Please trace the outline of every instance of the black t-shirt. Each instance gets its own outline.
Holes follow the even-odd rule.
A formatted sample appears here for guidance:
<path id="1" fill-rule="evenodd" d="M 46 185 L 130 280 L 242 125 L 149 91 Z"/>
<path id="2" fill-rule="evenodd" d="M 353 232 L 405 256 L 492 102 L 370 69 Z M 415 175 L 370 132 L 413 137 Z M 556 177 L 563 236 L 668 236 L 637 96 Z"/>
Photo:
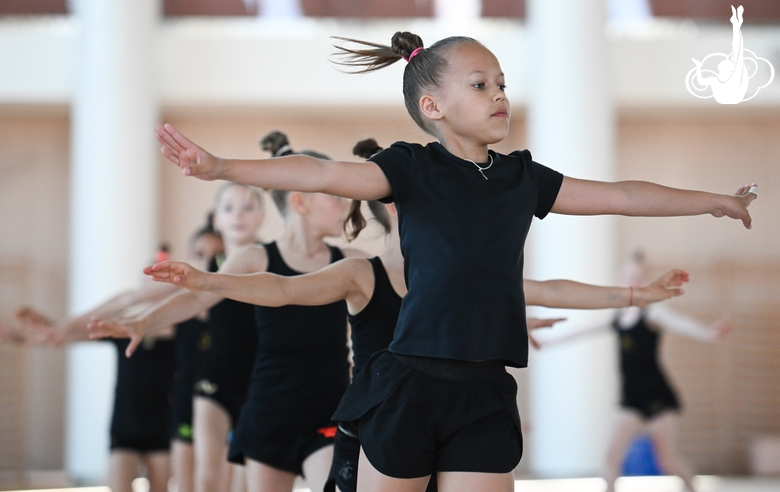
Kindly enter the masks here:
<path id="1" fill-rule="evenodd" d="M 527 150 L 505 155 L 490 152 L 494 162 L 483 176 L 473 163 L 454 156 L 438 143 L 422 145 L 399 142 L 370 158 L 382 169 L 392 187 L 392 195 L 382 201 L 395 201 L 399 216 L 399 228 L 408 292 L 403 301 L 394 339 L 388 350 L 397 354 L 468 360 L 503 360 L 508 366 L 526 367 L 528 351 L 522 283 L 524 242 L 533 217 L 544 218 L 554 204 L 563 179 L 561 174 L 533 161 Z"/>

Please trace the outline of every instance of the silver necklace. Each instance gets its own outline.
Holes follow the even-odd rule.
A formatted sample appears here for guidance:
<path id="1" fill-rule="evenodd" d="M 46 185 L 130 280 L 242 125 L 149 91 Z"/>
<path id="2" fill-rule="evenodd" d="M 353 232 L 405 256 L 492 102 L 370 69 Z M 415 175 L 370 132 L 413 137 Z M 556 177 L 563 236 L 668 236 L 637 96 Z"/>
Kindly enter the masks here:
<path id="1" fill-rule="evenodd" d="M 463 159 L 474 164 L 485 179 L 488 180 L 487 176 L 483 172 L 487 170 L 493 165 L 493 159 L 491 154 L 488 154 L 489 160 L 489 164 L 485 167 L 480 167 L 475 161 L 468 159 Z"/>

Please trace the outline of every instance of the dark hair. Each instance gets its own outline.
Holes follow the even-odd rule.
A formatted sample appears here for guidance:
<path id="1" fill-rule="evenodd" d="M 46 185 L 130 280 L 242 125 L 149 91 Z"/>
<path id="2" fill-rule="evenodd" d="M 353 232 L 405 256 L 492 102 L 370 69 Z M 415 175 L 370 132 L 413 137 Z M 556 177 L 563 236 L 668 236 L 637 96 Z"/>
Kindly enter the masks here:
<path id="1" fill-rule="evenodd" d="M 260 145 L 262 149 L 271 153 L 273 157 L 281 157 L 289 155 L 305 155 L 316 158 L 326 160 L 331 160 L 330 156 L 311 150 L 306 150 L 298 152 L 294 152 L 291 147 L 287 135 L 279 131 L 273 131 L 260 140 Z M 287 197 L 289 194 L 289 190 L 271 190 L 271 195 L 274 202 L 281 214 L 286 216 L 287 210 Z"/>
<path id="2" fill-rule="evenodd" d="M 259 144 L 262 149 L 271 153 L 273 157 L 277 157 L 285 155 L 289 155 L 292 151 L 290 147 L 288 137 L 284 134 L 278 131 L 273 131 L 262 138 L 259 142 Z"/>
<path id="3" fill-rule="evenodd" d="M 349 215 L 344 224 L 343 229 L 349 241 L 354 240 L 365 227 L 367 223 L 362 213 L 360 200 L 353 200 L 351 204 Z M 375 218 L 385 230 L 385 233 L 389 233 L 392 226 L 389 215 L 383 204 L 377 201 L 373 200 L 368 202 L 368 206 Z M 369 138 L 358 142 L 353 148 L 353 154 L 367 159 L 379 152 L 383 150 L 374 139 Z"/>
<path id="4" fill-rule="evenodd" d="M 426 89 L 440 86 L 448 64 L 444 55 L 449 49 L 458 44 L 466 42 L 481 44 L 473 38 L 458 36 L 443 39 L 435 43 L 431 47 L 420 50 L 409 62 L 404 70 L 403 83 L 403 90 L 405 105 L 410 115 L 420 128 L 433 136 L 433 130 L 420 111 L 419 100 Z M 371 48 L 353 48 L 337 45 L 332 59 L 333 63 L 350 68 L 350 73 L 369 73 L 389 66 L 401 59 L 409 60 L 410 55 L 417 49 L 424 47 L 422 39 L 418 35 L 407 32 L 395 32 L 389 46 L 349 38 L 337 37 L 333 38 Z"/>
<path id="5" fill-rule="evenodd" d="M 196 230 L 191 237 L 190 242 L 191 245 L 195 243 L 200 237 L 208 235 L 212 235 L 221 238 L 221 233 L 215 229 L 213 224 L 214 218 L 214 212 L 210 211 L 207 215 L 206 222 L 203 226 Z"/>

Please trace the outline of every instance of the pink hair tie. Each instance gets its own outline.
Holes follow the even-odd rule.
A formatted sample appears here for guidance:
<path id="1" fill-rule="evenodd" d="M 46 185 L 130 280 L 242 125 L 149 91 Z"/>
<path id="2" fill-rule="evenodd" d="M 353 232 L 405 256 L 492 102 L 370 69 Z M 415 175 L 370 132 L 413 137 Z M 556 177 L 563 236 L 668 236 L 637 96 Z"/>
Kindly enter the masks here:
<path id="1" fill-rule="evenodd" d="M 405 61 L 406 60 L 409 64 L 415 56 L 425 48 L 421 47 L 418 47 L 410 54 L 408 58 L 404 57 Z"/>

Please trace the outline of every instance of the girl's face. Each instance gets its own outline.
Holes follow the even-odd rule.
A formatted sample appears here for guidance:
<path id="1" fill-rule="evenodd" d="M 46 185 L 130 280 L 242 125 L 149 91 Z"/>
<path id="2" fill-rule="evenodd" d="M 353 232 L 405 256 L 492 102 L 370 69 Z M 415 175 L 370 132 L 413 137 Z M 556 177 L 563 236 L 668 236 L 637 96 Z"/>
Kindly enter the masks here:
<path id="1" fill-rule="evenodd" d="M 320 193 L 305 193 L 307 216 L 308 222 L 313 226 L 324 236 L 341 236 L 343 224 L 348 215 L 349 211 L 350 200 L 343 198 Z"/>
<path id="2" fill-rule="evenodd" d="M 466 42 L 455 46 L 445 55 L 450 65 L 441 86 L 435 89 L 432 93 L 437 112 L 431 114 L 445 141 L 453 136 L 478 145 L 489 145 L 503 140 L 508 135 L 510 115 L 510 105 L 505 93 L 505 78 L 497 58 L 486 48 L 476 43 Z"/>
<path id="3" fill-rule="evenodd" d="M 247 187 L 236 185 L 228 188 L 223 191 L 216 208 L 214 218 L 214 226 L 226 240 L 236 244 L 243 245 L 256 241 L 257 233 L 265 217 L 264 209 L 257 195 Z"/>
<path id="4" fill-rule="evenodd" d="M 222 240 L 219 236 L 210 233 L 201 235 L 193 242 L 191 254 L 194 258 L 200 261 L 207 261 L 217 254 L 224 250 L 224 246 Z"/>

